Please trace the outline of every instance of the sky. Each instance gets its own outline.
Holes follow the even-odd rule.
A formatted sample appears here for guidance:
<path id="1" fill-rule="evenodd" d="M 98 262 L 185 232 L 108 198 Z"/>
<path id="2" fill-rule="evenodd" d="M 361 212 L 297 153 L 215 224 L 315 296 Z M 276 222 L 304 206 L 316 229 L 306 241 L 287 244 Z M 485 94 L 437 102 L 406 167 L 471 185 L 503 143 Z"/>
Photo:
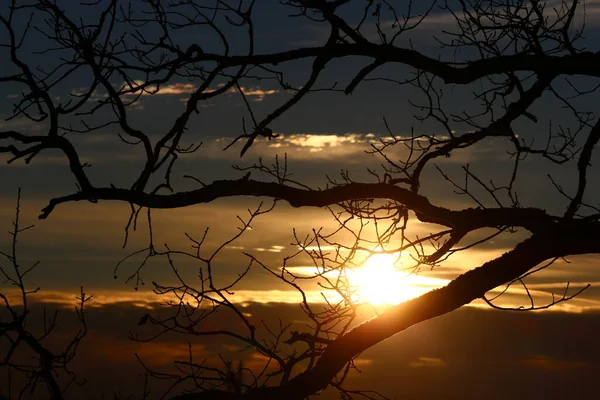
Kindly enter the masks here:
<path id="1" fill-rule="evenodd" d="M 594 334 L 600 327 L 600 273 L 597 254 L 564 259 L 527 278 L 528 287 L 540 305 L 562 295 L 568 283 L 571 294 L 588 284 L 592 286 L 574 299 L 539 313 L 497 312 L 479 301 L 450 314 L 418 325 L 368 350 L 355 362 L 361 373 L 353 372 L 347 380 L 350 388 L 375 389 L 392 398 L 542 398 L 579 397 L 591 393 L 600 366 Z M 0 153 L 0 249 L 9 249 L 18 188 L 22 189 L 21 208 L 22 224 L 36 224 L 19 238 L 19 254 L 24 265 L 41 261 L 27 283 L 40 289 L 33 304 L 38 312 L 44 305 L 61 309 L 61 331 L 76 331 L 71 309 L 81 286 L 93 296 L 88 313 L 90 333 L 74 363 L 96 391 L 110 387 L 130 393 L 132 380 L 140 380 L 142 370 L 133 353 L 158 368 L 170 368 L 174 359 L 186 356 L 188 338 L 166 337 L 152 343 L 133 343 L 127 338 L 128 332 L 142 330 L 136 323 L 146 312 L 162 312 L 161 299 L 150 291 L 153 280 L 166 285 L 178 282 L 165 257 L 151 259 L 136 276 L 143 255 L 122 259 L 148 245 L 148 226 L 142 222 L 127 238 L 127 246 L 123 248 L 130 207 L 116 202 L 72 203 L 58 206 L 46 221 L 36 219 L 50 198 L 70 193 L 76 189 L 66 161 L 59 152 L 45 151 L 27 165 L 20 160 L 7 165 L 8 156 Z M 234 90 L 202 103 L 187 128 L 185 143 L 203 143 L 196 153 L 180 157 L 172 175 L 178 190 L 195 189 L 196 182 L 181 176 L 190 174 L 200 181 L 240 178 L 246 173 L 231 167 L 286 158 L 294 179 L 310 186 L 325 186 L 327 176 L 337 177 L 343 169 L 355 180 L 373 181 L 366 168 L 381 170 L 381 159 L 365 151 L 391 135 L 406 136 L 411 132 L 444 134 L 438 125 L 415 118 L 420 112 L 409 104 L 426 100 L 418 89 L 381 80 L 361 84 L 351 96 L 330 90 L 310 94 L 270 126 L 280 136 L 272 140 L 258 139 L 242 159 L 239 155 L 243 143 L 222 151 L 242 130 L 242 118 L 248 118 L 244 102 Z M 240 222 L 265 199 L 235 198 L 173 210 L 153 210 L 153 238 L 159 249 L 193 250 L 186 235 L 199 239 L 210 228 L 204 244 L 205 255 L 219 249 L 214 259 L 215 277 L 224 284 L 234 281 L 248 264 L 248 252 L 277 274 L 284 264 L 300 276 L 309 277 L 315 270 L 306 257 L 285 258 L 298 252 L 298 240 L 319 229 L 332 233 L 338 226 L 327 209 L 294 208 L 280 201 L 272 211 L 256 218 L 241 237 L 220 247 L 239 232 Z M 355 280 L 365 283 L 358 295 L 373 300 L 377 291 L 396 294 L 381 297 L 376 310 L 444 285 L 457 276 L 503 254 L 528 236 L 524 230 L 500 235 L 479 246 L 458 253 L 434 269 L 423 268 L 413 275 L 383 275 L 368 286 L 373 274 L 361 275 Z M 120 142 L 115 125 L 93 133 L 69 135 L 83 161 L 91 164 L 88 174 L 96 186 L 129 186 L 143 165 L 143 150 Z M 275 322 L 278 315 L 300 328 L 306 321 L 299 307 L 300 295 L 256 264 L 231 295 L 253 319 Z M 319 24 L 288 16 L 285 8 L 271 0 L 258 3 L 254 13 L 258 54 L 322 44 L 328 32 Z M 549 176 L 567 192 L 575 190 L 576 164 L 557 165 L 531 156 L 522 162 L 516 186 L 521 204 L 561 215 L 568 202 L 550 182 Z M 156 139 L 171 125 L 198 83 L 177 78 L 154 94 L 142 96 L 129 111 L 130 123 Z M 512 173 L 509 143 L 502 139 L 490 139 L 454 153 L 436 164 L 447 174 L 461 180 L 461 168 L 467 164 L 484 182 L 506 183 Z M 525 140 L 545 141 L 549 129 L 574 127 L 572 116 L 554 97 L 545 94 L 532 109 L 538 123 L 521 118 L 515 125 Z M 247 80 L 240 83 L 256 115 L 263 117 L 292 95 L 271 80 Z M 450 14 L 436 8 L 423 25 L 409 34 L 412 45 L 429 55 L 449 55 L 433 37 L 453 27 Z M 421 190 L 434 204 L 456 209 L 478 206 L 459 193 L 431 166 L 425 171 Z M 19 117 L 10 119 L 13 104 L 19 99 L 22 88 L 13 84 L 0 84 L 0 132 L 13 129 L 28 134 L 43 134 L 48 125 Z M 258 366 L 265 362 L 258 353 L 240 352 L 235 343 L 221 339 L 205 342 L 193 340 L 198 356 L 216 361 L 218 352 Z M 319 87 L 344 86 L 365 60 L 343 59 L 330 64 L 319 81 Z M 479 109 L 472 93 L 480 88 L 477 84 L 445 88 L 444 107 L 448 112 Z M 87 91 L 90 77 L 77 73 L 54 88 L 52 94 L 59 103 Z M 57 60 L 51 55 L 34 53 L 50 46 L 33 33 L 19 51 L 27 62 L 46 67 Z M 598 2 L 587 1 L 585 47 L 593 50 L 600 23 Z M 311 68 L 307 60 L 281 65 L 290 83 L 301 86 Z M 176 256 L 176 266 L 188 282 L 197 283 L 198 261 Z M 525 289 L 516 286 L 499 299 L 502 306 L 529 305 Z M 301 280 L 310 302 L 323 303 L 323 290 L 312 280 Z M 183 45 L 199 41 L 208 52 L 216 41 L 207 34 L 177 36 Z M 409 227 L 412 237 L 424 236 L 436 228 L 414 220 Z M 376 76 L 402 77 L 409 71 L 396 65 L 380 68 Z M 595 94 L 572 101 L 578 109 L 594 111 Z M 395 258 L 395 270 L 409 270 L 414 263 L 408 253 Z M 241 32 L 229 31 L 234 53 L 246 46 Z M 598 205 L 600 189 L 591 186 L 584 200 Z M 592 160 L 589 176 L 598 177 L 598 154 Z M 373 316 L 373 306 L 360 307 L 362 320 Z M 490 232 L 476 232 L 465 239 L 465 244 L 483 237 Z M 72 4 L 61 3 L 73 17 L 81 14 Z M 387 154 L 400 159 L 407 150 L 393 148 Z M 10 64 L 2 62 L 0 76 L 12 73 Z M 391 266 L 389 259 L 380 258 L 374 268 Z M 341 231 L 334 239 L 348 243 L 350 236 Z M 564 80 L 556 87 L 567 95 L 570 89 Z M 349 7 L 346 17 L 355 19 L 358 8 Z M 11 294 L 15 290 L 0 282 L 0 291 Z M 457 133 L 469 130 L 464 124 L 455 123 Z M 575 83 L 586 88 L 590 81 L 574 78 Z M 100 122 L 109 116 L 101 113 L 90 120 Z M 482 196 L 484 204 L 493 207 L 493 199 Z M 335 398 L 335 392 L 326 391 L 322 398 Z M 335 299 L 336 294 L 325 290 L 326 298 Z M 219 323 L 232 324 L 225 316 Z M 78 117 L 65 122 L 78 124 Z"/>

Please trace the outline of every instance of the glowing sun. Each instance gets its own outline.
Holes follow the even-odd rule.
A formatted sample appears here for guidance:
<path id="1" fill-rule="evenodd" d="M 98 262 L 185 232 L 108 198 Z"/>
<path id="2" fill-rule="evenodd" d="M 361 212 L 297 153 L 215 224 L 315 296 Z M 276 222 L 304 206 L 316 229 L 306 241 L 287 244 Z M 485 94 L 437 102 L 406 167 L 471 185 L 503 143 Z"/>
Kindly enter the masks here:
<path id="1" fill-rule="evenodd" d="M 394 305 L 415 297 L 420 294 L 418 289 L 411 286 L 408 279 L 410 276 L 396 268 L 395 264 L 397 264 L 399 258 L 397 254 L 393 254 L 375 253 L 368 258 L 363 266 L 348 272 L 350 283 L 355 289 L 354 300 L 360 303 L 369 303 L 375 305 Z"/>

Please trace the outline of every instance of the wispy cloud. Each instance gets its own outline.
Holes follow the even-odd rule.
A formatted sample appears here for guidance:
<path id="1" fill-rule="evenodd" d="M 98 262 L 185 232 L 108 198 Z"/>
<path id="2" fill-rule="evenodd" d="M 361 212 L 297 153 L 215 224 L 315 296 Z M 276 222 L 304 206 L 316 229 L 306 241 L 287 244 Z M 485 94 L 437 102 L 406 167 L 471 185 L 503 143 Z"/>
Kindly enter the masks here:
<path id="1" fill-rule="evenodd" d="M 180 82 L 161 85 L 150 85 L 142 88 L 144 82 L 140 80 L 136 80 L 130 84 L 124 83 L 121 87 L 122 90 L 131 90 L 131 92 L 126 95 L 132 96 L 136 96 L 140 95 L 144 96 L 153 95 L 181 95 L 190 94 L 196 92 L 199 88 L 193 83 L 184 83 Z M 279 93 L 279 90 L 273 89 L 262 89 L 258 87 L 253 87 L 239 86 L 244 95 L 249 97 L 251 101 L 262 101 L 265 97 Z M 231 94 L 238 93 L 238 89 L 234 87 L 227 89 L 226 93 Z M 204 92 L 209 93 L 213 92 L 218 89 L 208 89 Z M 216 87 L 222 87 L 224 84 L 220 84 Z M 185 97 L 182 101 L 188 100 Z"/>
<path id="2" fill-rule="evenodd" d="M 22 130 L 35 132 L 39 132 L 47 129 L 48 124 L 44 122 L 39 122 L 26 118 L 17 118 L 6 120 L 7 116 L 2 116 L 0 119 L 0 130 L 7 129 Z"/>
<path id="3" fill-rule="evenodd" d="M 151 291 L 131 291 L 100 289 L 90 289 L 85 293 L 94 297 L 87 305 L 88 308 L 98 308 L 122 304 L 147 309 L 155 309 L 168 300 L 177 302 L 177 297 L 166 295 L 158 295 Z M 267 304 L 271 303 L 292 304 L 298 304 L 303 300 L 299 292 L 290 290 L 237 290 L 228 298 L 233 302 L 240 305 L 251 303 Z M 55 304 L 62 307 L 70 308 L 79 304 L 75 292 L 60 290 L 41 290 L 30 300 L 42 303 Z M 307 290 L 305 294 L 308 302 L 316 304 L 325 302 L 323 294 L 330 300 L 340 301 L 342 297 L 331 291 Z M 1 292 L 14 304 L 20 304 L 20 293 L 15 289 L 6 289 Z"/>
<path id="4" fill-rule="evenodd" d="M 267 96 L 273 95 L 279 93 L 279 90 L 272 89 L 268 90 L 264 90 L 256 88 L 251 88 L 241 87 L 241 91 L 245 94 L 243 95 L 249 96 L 252 98 L 251 100 L 259 102 L 263 100 Z M 232 92 L 231 88 L 229 92 Z"/>
<path id="5" fill-rule="evenodd" d="M 274 132 L 279 136 L 270 140 L 256 139 L 248 152 L 248 156 L 269 157 L 286 154 L 293 160 L 328 160 L 354 164 L 375 161 L 378 165 L 383 159 L 377 154 L 372 154 L 374 147 L 383 148 L 383 143 L 390 144 L 396 140 L 407 140 L 393 145 L 389 145 L 383 152 L 390 160 L 405 160 L 410 152 L 409 146 L 411 136 L 405 135 L 398 135 L 394 138 L 386 135 L 371 133 L 359 133 L 355 132 L 319 134 L 311 133 L 294 133 Z M 466 149 L 460 149 L 453 153 L 451 157 L 438 158 L 439 163 L 465 164 L 479 160 L 488 160 L 492 159 L 501 161 L 510 159 L 504 150 L 510 150 L 510 143 L 505 140 L 490 140 Z M 226 151 L 221 151 L 232 142 L 233 137 L 222 137 L 204 141 L 204 145 L 198 154 L 210 158 L 239 158 L 239 151 L 246 141 L 241 140 Z M 419 138 L 414 140 L 426 142 L 427 138 Z M 435 137 L 441 140 L 446 139 L 445 135 Z M 414 146 L 419 148 L 420 143 Z"/>
<path id="6" fill-rule="evenodd" d="M 98 90 L 95 90 L 91 93 L 89 101 L 94 102 L 96 102 L 104 100 L 108 98 L 108 94 L 106 92 L 102 92 Z M 81 97 L 85 96 L 88 92 L 90 88 L 84 87 L 78 87 L 80 88 L 75 88 L 71 90 L 69 94 L 74 97 Z"/>
<path id="7" fill-rule="evenodd" d="M 328 160 L 344 158 L 353 155 L 369 156 L 364 152 L 369 149 L 371 144 L 378 143 L 379 139 L 372 133 L 319 134 L 303 133 L 287 134 L 278 132 L 278 137 L 270 141 L 256 140 L 248 152 L 249 156 L 272 157 L 285 153 L 297 160 L 317 159 Z M 233 138 L 225 137 L 215 139 L 212 143 L 206 142 L 203 155 L 213 158 L 227 158 L 236 157 L 240 154 L 236 152 L 237 147 L 226 152 L 219 151 L 229 144 Z M 362 162 L 365 160 L 347 159 L 348 162 Z M 242 146 L 239 142 L 236 146 Z"/>
<path id="8" fill-rule="evenodd" d="M 42 166 L 40 165 L 49 166 L 47 165 L 66 166 L 70 164 L 67 158 L 63 156 L 54 156 L 42 154 L 37 154 L 30 164 L 26 163 L 24 158 L 19 159 L 11 164 L 11 167 L 22 167 L 31 168 L 31 165 Z M 91 157 L 83 156 L 79 158 L 82 163 L 86 163 L 91 164 L 101 160 Z M 6 153 L 4 154 L 0 154 L 0 164 L 5 164 L 14 157 L 10 154 Z"/>
<path id="9" fill-rule="evenodd" d="M 274 246 L 266 247 L 258 247 L 254 248 L 254 250 L 260 252 L 264 252 L 281 253 L 285 248 L 285 246 L 273 245 Z"/>
<path id="10" fill-rule="evenodd" d="M 447 366 L 447 364 L 444 360 L 440 358 L 430 357 L 420 357 L 416 360 L 408 362 L 411 368 L 438 368 Z"/>
<path id="11" fill-rule="evenodd" d="M 523 365 L 547 371 L 560 371 L 585 368 L 592 366 L 593 363 L 582 361 L 559 360 L 548 356 L 542 355 L 532 357 L 528 358 L 521 361 Z"/>

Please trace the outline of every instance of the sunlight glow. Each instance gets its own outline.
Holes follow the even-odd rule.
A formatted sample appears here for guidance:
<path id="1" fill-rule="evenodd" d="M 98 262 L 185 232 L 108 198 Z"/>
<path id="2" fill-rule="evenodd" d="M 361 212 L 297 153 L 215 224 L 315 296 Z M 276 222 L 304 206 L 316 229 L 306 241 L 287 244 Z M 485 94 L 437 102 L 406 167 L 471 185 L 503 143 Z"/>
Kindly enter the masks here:
<path id="1" fill-rule="evenodd" d="M 419 287 L 411 285 L 412 276 L 401 271 L 395 266 L 400 262 L 400 258 L 398 254 L 392 254 L 376 253 L 368 258 L 362 267 L 347 272 L 351 284 L 356 288 L 355 297 L 355 301 L 377 305 L 395 305 L 418 296 L 423 293 L 423 289 Z"/>

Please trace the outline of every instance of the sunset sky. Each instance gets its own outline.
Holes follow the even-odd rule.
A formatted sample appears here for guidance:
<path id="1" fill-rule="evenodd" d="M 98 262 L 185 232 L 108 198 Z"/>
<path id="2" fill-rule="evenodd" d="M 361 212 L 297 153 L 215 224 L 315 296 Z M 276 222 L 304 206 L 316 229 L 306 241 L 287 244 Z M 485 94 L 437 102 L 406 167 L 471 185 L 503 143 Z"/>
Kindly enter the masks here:
<path id="1" fill-rule="evenodd" d="M 363 372 L 349 377 L 350 388 L 375 389 L 392 398 L 415 399 L 457 398 L 584 398 L 594 391 L 600 367 L 600 352 L 596 337 L 600 329 L 600 258 L 595 254 L 559 260 L 548 268 L 527 278 L 528 288 L 540 304 L 551 302 L 553 293 L 561 298 L 568 283 L 570 294 L 591 283 L 591 287 L 576 298 L 543 312 L 527 313 L 491 311 L 482 301 L 415 327 L 369 349 L 355 364 Z M 130 205 L 116 202 L 60 204 L 46 220 L 36 219 L 49 199 L 76 191 L 66 160 L 60 152 L 44 151 L 28 165 L 21 160 L 8 165 L 9 155 L 0 155 L 0 250 L 9 249 L 18 188 L 22 188 L 21 215 L 23 225 L 36 224 L 19 238 L 19 252 L 23 263 L 42 262 L 27 283 L 42 290 L 34 296 L 36 307 L 45 302 L 61 308 L 62 330 L 76 329 L 70 312 L 81 285 L 93 298 L 89 305 L 90 334 L 74 364 L 97 390 L 113 387 L 126 393 L 142 371 L 133 354 L 137 353 L 154 367 L 168 367 L 174 359 L 187 356 L 187 338 L 168 337 L 149 344 L 131 343 L 127 332 L 140 330 L 136 324 L 145 313 L 160 310 L 160 298 L 151 292 L 151 282 L 175 283 L 175 277 L 165 257 L 152 259 L 140 274 L 145 286 L 128 280 L 143 259 L 137 256 L 114 268 L 125 256 L 148 245 L 148 231 L 143 219 L 123 250 Z M 222 151 L 240 132 L 247 108 L 235 91 L 205 102 L 187 127 L 186 143 L 203 143 L 197 152 L 180 158 L 172 174 L 177 190 L 194 189 L 198 183 L 181 177 L 187 173 L 204 182 L 244 176 L 231 165 L 247 166 L 261 159 L 270 164 L 286 155 L 295 180 L 314 187 L 326 185 L 326 176 L 337 177 L 345 169 L 355 181 L 375 181 L 366 168 L 380 169 L 381 159 L 364 151 L 388 136 L 384 118 L 395 136 L 408 136 L 412 128 L 417 133 L 443 133 L 436 124 L 418 122 L 408 101 L 424 102 L 423 94 L 415 88 L 382 81 L 363 82 L 351 96 L 327 91 L 310 94 L 270 126 L 280 136 L 274 140 L 259 139 L 240 160 L 241 143 Z M 225 246 L 215 259 L 215 274 L 221 282 L 233 281 L 247 267 L 249 252 L 272 270 L 280 272 L 285 258 L 299 251 L 293 233 L 302 238 L 319 228 L 328 233 L 338 226 L 326 209 L 294 208 L 280 201 L 273 211 L 258 217 L 243 236 Z M 208 254 L 237 233 L 238 215 L 244 218 L 265 199 L 235 198 L 173 210 L 152 211 L 154 241 L 160 249 L 192 250 L 186 234 L 198 239 L 210 227 L 204 246 Z M 129 187 L 144 164 L 143 149 L 120 142 L 116 125 L 94 133 L 70 135 L 95 186 Z M 381 296 L 381 303 L 403 301 L 448 283 L 455 277 L 508 251 L 529 235 L 524 230 L 503 234 L 473 248 L 458 253 L 433 270 L 425 268 L 398 281 L 400 294 Z M 306 321 L 299 306 L 300 294 L 259 268 L 255 268 L 237 285 L 233 297 L 253 319 L 275 322 L 278 315 L 300 328 Z M 576 162 L 560 166 L 531 156 L 522 162 L 516 184 L 521 206 L 544 208 L 548 213 L 561 215 L 569 201 L 553 187 L 548 175 L 567 192 L 575 190 Z M 320 24 L 285 17 L 286 9 L 273 0 L 260 1 L 254 12 L 258 53 L 268 53 L 301 46 L 321 45 L 328 33 Z M 144 95 L 129 111 L 130 123 L 155 139 L 174 122 L 197 83 L 176 79 L 153 95 Z M 461 168 L 466 164 L 485 181 L 506 184 L 513 169 L 506 139 L 486 140 L 436 163 L 446 173 L 461 181 Z M 551 96 L 544 96 L 532 109 L 538 123 L 522 118 L 515 124 L 523 139 L 545 141 L 549 126 L 573 126 L 569 112 Z M 464 195 L 459 195 L 432 165 L 423 176 L 421 192 L 435 204 L 455 209 L 478 206 Z M 272 80 L 248 81 L 241 86 L 257 116 L 265 116 L 292 95 Z M 448 55 L 432 37 L 453 28 L 454 19 L 436 8 L 431 16 L 409 36 L 413 46 L 430 55 Z M 7 121 L 22 89 L 14 84 L 0 84 L 0 131 L 13 130 L 33 135 L 44 134 L 47 125 L 19 117 Z M 221 353 L 260 364 L 257 353 L 240 353 L 237 344 L 215 339 L 194 341 L 199 355 L 210 359 Z M 365 62 L 359 58 L 331 62 L 320 81 L 320 88 L 339 82 L 343 88 Z M 471 99 L 479 84 L 444 89 L 446 111 L 477 110 L 479 104 Z M 600 36 L 600 1 L 587 1 L 586 36 L 582 41 L 594 52 Z M 59 102 L 88 89 L 89 79 L 83 73 L 59 84 L 52 94 Z M 311 64 L 306 60 L 282 65 L 289 83 L 300 86 L 306 80 Z M 33 53 L 49 43 L 31 39 L 19 50 L 23 58 L 35 65 L 53 62 Z M 589 173 L 588 203 L 599 204 L 600 190 L 597 184 L 600 162 L 596 152 Z M 500 306 L 530 305 L 524 288 L 516 286 L 499 299 Z M 315 273 L 309 261 L 298 256 L 286 264 L 301 276 Z M 175 260 L 182 273 L 193 282 L 198 265 L 184 258 Z M 410 71 L 404 66 L 385 66 L 375 76 L 399 78 Z M 414 238 L 439 229 L 412 219 L 409 235 Z M 311 302 L 323 302 L 322 291 L 312 280 L 303 286 Z M 592 111 L 600 98 L 596 95 L 572 101 L 575 106 Z M 408 253 L 396 257 L 395 270 L 410 269 L 414 262 Z M 184 45 L 198 39 L 210 52 L 211 38 L 180 37 Z M 372 285 L 387 294 L 395 290 L 384 278 Z M 468 244 L 492 232 L 471 233 L 462 243 Z M 10 63 L 0 63 L 0 76 L 13 73 Z M 364 296 L 375 303 L 377 289 L 365 289 Z M 374 316 L 373 307 L 364 305 L 362 319 Z M 390 149 L 390 157 L 401 158 L 407 150 Z M 237 43 L 231 32 L 232 48 L 244 49 L 245 42 Z M 487 206 L 494 206 L 493 199 L 479 193 Z M 457 133 L 469 130 L 464 124 L 455 123 Z M 556 86 L 568 94 L 567 84 L 560 80 Z M 350 237 L 339 234 L 337 240 L 348 241 Z M 356 277 L 357 282 L 370 279 L 367 275 Z M 13 291 L 0 282 L 0 291 Z M 0 59 L 6 58 L 6 49 L 0 49 Z M 348 19 L 358 11 L 349 7 Z M 336 398 L 333 390 L 322 398 Z M 387 306 L 377 303 L 375 313 Z"/>

